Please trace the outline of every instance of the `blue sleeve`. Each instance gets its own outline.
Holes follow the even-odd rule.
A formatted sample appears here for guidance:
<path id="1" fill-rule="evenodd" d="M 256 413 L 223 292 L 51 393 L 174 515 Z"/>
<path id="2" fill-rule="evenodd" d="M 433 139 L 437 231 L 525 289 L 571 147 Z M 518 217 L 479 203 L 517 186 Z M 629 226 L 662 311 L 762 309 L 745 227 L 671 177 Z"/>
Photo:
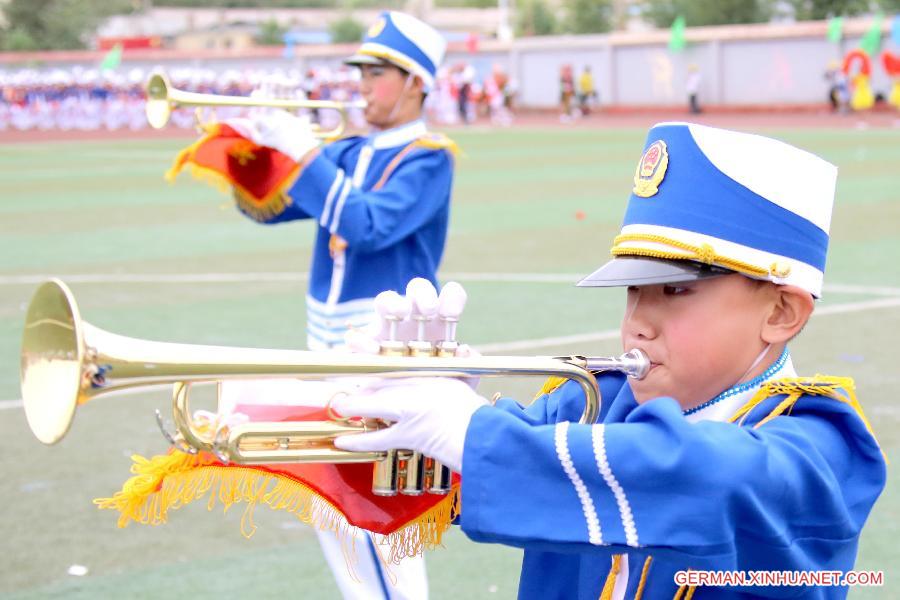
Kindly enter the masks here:
<path id="1" fill-rule="evenodd" d="M 547 424 L 562 421 L 579 422 L 585 406 L 583 391 L 580 386 L 572 381 L 567 381 L 551 393 L 539 395 L 524 411 L 533 424 Z M 602 372 L 596 377 L 600 394 L 601 407 L 597 421 L 603 421 L 613 401 L 626 381 L 625 375 L 617 372 Z M 519 405 L 508 400 L 498 402 L 498 406 L 514 412 Z"/>
<path id="2" fill-rule="evenodd" d="M 876 444 L 855 414 L 832 399 L 804 398 L 805 408 L 796 407 L 791 416 L 783 415 L 756 429 L 720 422 L 687 423 L 676 401 L 661 397 L 632 410 L 625 422 L 590 425 L 537 423 L 536 417 L 506 405 L 499 410 L 487 406 L 475 413 L 467 433 L 463 462 L 461 527 L 474 540 L 556 552 L 607 552 L 646 547 L 686 559 L 692 566 L 727 569 L 815 569 L 824 564 L 842 564 L 851 569 L 861 526 L 884 484 L 885 466 Z"/>
<path id="3" fill-rule="evenodd" d="M 315 218 L 332 233 L 337 233 L 352 247 L 365 252 L 377 251 L 393 245 L 418 230 L 448 205 L 452 179 L 452 160 L 448 151 L 423 149 L 414 151 L 402 159 L 380 189 L 366 192 L 352 188 L 349 176 L 324 157 L 319 157 L 306 168 L 291 191 L 295 206 Z"/>

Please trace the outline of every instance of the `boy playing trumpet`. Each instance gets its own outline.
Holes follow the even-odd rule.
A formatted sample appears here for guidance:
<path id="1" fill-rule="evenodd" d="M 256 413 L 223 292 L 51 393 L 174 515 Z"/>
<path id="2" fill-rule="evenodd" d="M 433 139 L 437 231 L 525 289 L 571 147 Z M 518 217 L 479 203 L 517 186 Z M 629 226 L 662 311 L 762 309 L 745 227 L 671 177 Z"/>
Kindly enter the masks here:
<path id="1" fill-rule="evenodd" d="M 622 231 L 612 244 L 613 259 L 578 283 L 583 287 L 626 286 L 627 298 L 621 329 L 623 350 L 640 349 L 651 359 L 651 371 L 639 382 L 611 372 L 597 376 L 605 401 L 596 424 L 576 424 L 585 404 L 577 384 L 550 385 L 527 409 L 506 398 L 492 406 L 461 380 L 427 379 L 384 382 L 332 404 L 340 414 L 394 420 L 392 428 L 337 439 L 339 448 L 361 451 L 407 448 L 434 457 L 462 474 L 461 527 L 471 539 L 525 548 L 519 595 L 523 598 L 690 598 L 694 593 L 681 576 L 689 570 L 843 572 L 853 569 L 860 531 L 885 482 L 885 460 L 847 377 L 797 377 L 787 345 L 804 327 L 821 292 L 837 168 L 816 156 L 769 138 L 682 123 L 653 126 L 636 172 Z M 835 599 L 847 595 L 838 577 L 834 584 L 802 588 L 773 585 L 722 586 L 700 591 L 717 598 L 798 596 Z"/>
<path id="2" fill-rule="evenodd" d="M 423 118 L 424 99 L 434 86 L 436 73 L 445 53 L 446 41 L 436 29 L 408 14 L 390 11 L 381 14 L 354 55 L 343 62 L 360 68 L 360 92 L 367 105 L 363 114 L 372 131 L 368 135 L 348 137 L 323 145 L 315 135 L 309 121 L 281 111 L 259 113 L 244 123 L 233 123 L 257 144 L 278 150 L 299 165 L 296 178 L 285 194 L 274 195 L 262 204 L 235 188 L 238 208 L 249 217 L 264 224 L 311 219 L 317 223 L 307 298 L 307 345 L 310 350 L 324 350 L 342 347 L 346 331 L 375 319 L 373 300 L 381 290 L 403 286 L 416 276 L 434 283 L 446 242 L 456 145 L 446 137 L 429 132 Z M 427 583 L 423 558 L 416 556 L 388 569 L 368 532 L 356 530 L 359 551 L 352 576 L 345 562 L 345 550 L 331 531 L 316 531 L 344 598 L 428 598 Z M 265 390 L 257 385 L 241 386 L 230 382 L 223 387 L 223 397 L 229 403 L 264 396 Z"/>

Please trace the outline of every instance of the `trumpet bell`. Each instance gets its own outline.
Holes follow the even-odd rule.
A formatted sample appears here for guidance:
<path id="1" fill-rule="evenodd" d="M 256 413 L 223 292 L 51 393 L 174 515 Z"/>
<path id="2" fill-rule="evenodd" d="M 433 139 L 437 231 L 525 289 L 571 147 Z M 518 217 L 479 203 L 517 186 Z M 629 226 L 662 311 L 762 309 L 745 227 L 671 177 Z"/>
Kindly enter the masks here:
<path id="1" fill-rule="evenodd" d="M 161 129 L 167 124 L 171 116 L 172 108 L 169 99 L 169 91 L 170 85 L 165 75 L 157 72 L 152 74 L 149 79 L 146 86 L 147 98 L 145 110 L 148 122 L 154 129 Z"/>
<path id="2" fill-rule="evenodd" d="M 27 422 L 36 437 L 45 444 L 54 444 L 64 437 L 69 430 L 78 404 L 82 402 L 82 366 L 84 359 L 84 337 L 81 319 L 75 301 L 67 287 L 56 279 L 43 283 L 35 292 L 27 313 L 23 335 L 20 371 L 21 390 Z"/>

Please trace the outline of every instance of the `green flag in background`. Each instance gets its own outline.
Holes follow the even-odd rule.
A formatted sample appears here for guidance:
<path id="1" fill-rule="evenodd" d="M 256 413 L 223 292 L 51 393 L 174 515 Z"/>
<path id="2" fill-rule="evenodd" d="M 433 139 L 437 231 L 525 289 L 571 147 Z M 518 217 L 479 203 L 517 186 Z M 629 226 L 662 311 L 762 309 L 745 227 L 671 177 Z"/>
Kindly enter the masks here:
<path id="1" fill-rule="evenodd" d="M 122 56 L 122 45 L 118 43 L 111 49 L 110 49 L 103 59 L 100 65 L 100 69 L 103 71 L 110 70 L 117 68 L 121 62 Z"/>
<path id="2" fill-rule="evenodd" d="M 837 16 L 839 17 L 832 17 L 828 23 L 827 38 L 830 43 L 838 43 L 841 41 L 842 37 L 843 17 Z"/>
<path id="3" fill-rule="evenodd" d="M 669 48 L 673 51 L 680 51 L 684 49 L 686 45 L 685 32 L 685 19 L 683 15 L 678 15 L 671 26 L 670 35 Z"/>
<path id="4" fill-rule="evenodd" d="M 860 41 L 860 47 L 870 56 L 874 57 L 879 51 L 881 43 L 881 33 L 883 18 L 883 14 L 877 14 L 874 19 L 873 24 Z"/>

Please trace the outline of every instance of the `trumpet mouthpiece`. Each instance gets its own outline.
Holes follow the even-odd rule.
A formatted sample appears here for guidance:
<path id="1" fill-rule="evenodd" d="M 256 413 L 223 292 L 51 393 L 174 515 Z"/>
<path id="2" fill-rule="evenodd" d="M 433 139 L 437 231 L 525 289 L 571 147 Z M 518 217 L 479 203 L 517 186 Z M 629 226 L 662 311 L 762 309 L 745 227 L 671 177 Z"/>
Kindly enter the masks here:
<path id="1" fill-rule="evenodd" d="M 646 376 L 650 368 L 650 362 L 646 354 L 642 351 L 638 349 L 634 349 L 616 358 L 585 358 L 586 362 L 585 367 L 591 371 L 619 371 L 634 379 L 641 380 Z"/>
<path id="2" fill-rule="evenodd" d="M 644 352 L 638 349 L 633 349 L 619 357 L 623 364 L 622 371 L 632 378 L 639 380 L 643 379 L 649 371 L 650 367 L 650 361 Z"/>

